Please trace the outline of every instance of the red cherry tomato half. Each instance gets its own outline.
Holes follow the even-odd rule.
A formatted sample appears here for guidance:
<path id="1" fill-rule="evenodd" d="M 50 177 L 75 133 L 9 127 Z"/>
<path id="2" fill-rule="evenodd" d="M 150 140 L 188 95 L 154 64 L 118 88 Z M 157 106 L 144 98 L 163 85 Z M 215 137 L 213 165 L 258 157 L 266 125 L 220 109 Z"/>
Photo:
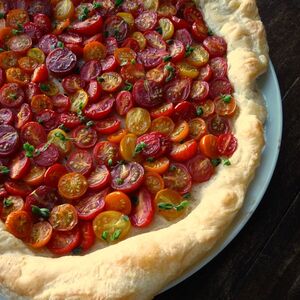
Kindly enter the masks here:
<path id="1" fill-rule="evenodd" d="M 163 90 L 164 99 L 169 102 L 176 103 L 187 99 L 190 93 L 191 89 L 191 80 L 189 79 L 176 79 L 164 86 L 164 92 Z"/>
<path id="2" fill-rule="evenodd" d="M 165 103 L 158 107 L 151 110 L 150 112 L 151 118 L 157 118 L 162 116 L 166 116 L 169 117 L 173 114 L 174 110 L 174 106 L 173 103 Z"/>
<path id="3" fill-rule="evenodd" d="M 204 81 L 197 80 L 195 81 L 194 81 L 192 85 L 191 90 L 190 96 L 191 100 L 197 102 L 202 101 L 208 97 L 209 91 L 209 85 L 208 83 Z"/>
<path id="4" fill-rule="evenodd" d="M 96 122 L 95 127 L 96 131 L 101 134 L 111 134 L 115 132 L 119 129 L 121 125 L 121 121 L 115 117 L 110 117 L 103 120 Z"/>
<path id="5" fill-rule="evenodd" d="M 92 148 L 96 143 L 98 138 L 97 136 L 97 132 L 92 127 L 88 127 L 84 125 L 81 125 L 74 129 L 72 133 L 72 136 L 74 140 L 74 144 L 79 148 L 81 149 L 85 149 Z"/>
<path id="6" fill-rule="evenodd" d="M 228 67 L 226 59 L 222 57 L 216 57 L 212 59 L 211 59 L 209 64 L 211 68 L 212 72 L 214 78 L 218 79 L 226 77 Z"/>
<path id="7" fill-rule="evenodd" d="M 105 72 L 109 72 L 116 71 L 114 70 L 118 67 L 118 63 L 114 55 L 110 55 L 103 59 L 102 59 L 100 63 L 101 63 L 102 71 Z"/>
<path id="8" fill-rule="evenodd" d="M 16 151 L 19 144 L 19 137 L 18 133 L 15 129 L 15 128 L 10 125 L 0 125 L 0 158 L 4 156 L 4 158 L 13 153 Z"/>
<path id="9" fill-rule="evenodd" d="M 90 60 L 84 64 L 80 71 L 80 76 L 83 81 L 89 81 L 95 79 L 100 75 L 102 70 L 101 63 L 97 60 Z"/>
<path id="10" fill-rule="evenodd" d="M 48 109 L 46 109 L 36 114 L 36 120 L 44 127 L 46 131 L 50 131 L 54 129 L 58 126 L 58 115 L 55 111 Z"/>
<path id="11" fill-rule="evenodd" d="M 68 158 L 66 165 L 69 171 L 82 174 L 83 175 L 88 175 L 91 171 L 93 167 L 93 162 L 91 154 L 87 151 L 85 150 L 81 150 L 77 150 L 72 152 Z"/>
<path id="12" fill-rule="evenodd" d="M 206 81 L 206 82 L 210 81 L 213 75 L 212 69 L 210 65 L 208 64 L 206 64 L 206 65 L 200 68 L 199 70 L 199 74 L 198 79 L 201 80 Z"/>
<path id="13" fill-rule="evenodd" d="M 193 22 L 201 20 L 200 21 L 204 20 L 203 19 L 203 17 L 199 9 L 198 9 L 194 6 L 190 6 L 192 7 L 186 7 L 183 12 L 184 18 L 189 24 L 193 24 Z"/>
<path id="14" fill-rule="evenodd" d="M 30 167 L 30 159 L 22 152 L 15 158 L 12 161 L 9 168 L 10 172 L 9 174 L 10 178 L 15 180 L 20 179 L 24 177 L 28 171 Z"/>
<path id="15" fill-rule="evenodd" d="M 137 196 L 137 202 L 133 207 L 132 211 L 130 215 L 130 220 L 133 226 L 138 227 L 145 227 L 149 225 L 153 219 L 154 213 L 154 207 L 152 197 L 149 191 L 145 188 L 141 188 Z"/>
<path id="16" fill-rule="evenodd" d="M 203 41 L 203 45 L 209 53 L 210 57 L 211 58 L 216 57 L 220 57 L 225 55 L 227 51 L 227 44 L 225 40 L 221 37 L 215 36 L 209 36 Z"/>
<path id="17" fill-rule="evenodd" d="M 191 102 L 186 101 L 182 101 L 176 105 L 174 109 L 173 118 L 178 121 L 181 120 L 187 120 L 187 121 L 195 117 L 196 115 L 196 110 L 194 106 Z"/>
<path id="18" fill-rule="evenodd" d="M 25 197 L 30 194 L 32 190 L 30 186 L 21 181 L 16 182 L 12 181 L 6 181 L 4 184 L 4 186 L 6 190 L 9 194 L 18 196 Z"/>
<path id="19" fill-rule="evenodd" d="M 68 93 L 72 94 L 81 89 L 84 88 L 84 83 L 81 79 L 79 75 L 72 74 L 74 75 L 69 75 L 62 80 L 62 85 L 65 91 Z"/>
<path id="20" fill-rule="evenodd" d="M 78 34 L 92 36 L 100 32 L 102 27 L 103 22 L 102 17 L 99 15 L 95 15 L 83 21 L 75 21 L 70 27 L 70 31 L 71 31 Z"/>
<path id="21" fill-rule="evenodd" d="M 52 101 L 54 109 L 59 113 L 68 112 L 71 107 L 71 101 L 69 97 L 67 96 L 62 94 L 58 94 L 58 95 L 52 97 Z"/>
<path id="22" fill-rule="evenodd" d="M 104 165 L 97 167 L 90 175 L 87 179 L 89 188 L 89 189 L 94 191 L 98 191 L 102 189 L 108 185 L 111 179 L 110 173 L 108 169 L 105 165 Z"/>
<path id="23" fill-rule="evenodd" d="M 171 153 L 170 151 L 170 156 L 173 160 L 178 161 L 180 162 L 185 161 L 191 158 L 196 154 L 197 150 L 197 144 L 196 140 L 192 139 L 181 144 L 173 144 L 173 147 Z"/>
<path id="24" fill-rule="evenodd" d="M 225 156 L 229 157 L 236 151 L 238 144 L 237 140 L 234 136 L 233 134 L 229 133 L 225 134 L 221 134 L 218 138 L 217 143 L 217 149 L 221 156 Z"/>
<path id="25" fill-rule="evenodd" d="M 214 173 L 214 168 L 209 158 L 206 157 L 202 155 L 198 155 L 193 158 L 187 162 L 187 167 L 191 175 L 194 182 L 201 183 L 209 180 Z"/>
<path id="26" fill-rule="evenodd" d="M 86 196 L 78 202 L 75 206 L 76 210 L 77 210 L 79 219 L 84 220 L 92 220 L 96 216 L 102 211 L 103 211 L 105 206 L 105 202 L 104 199 L 108 192 L 108 189 L 106 189 L 102 191 L 97 193 L 92 193 Z"/>
<path id="27" fill-rule="evenodd" d="M 152 30 L 155 26 L 157 22 L 157 15 L 155 12 L 149 11 L 145 11 L 140 14 L 139 14 L 135 20 L 135 24 L 138 30 L 143 32 L 148 30 Z"/>
<path id="28" fill-rule="evenodd" d="M 126 115 L 126 114 L 133 106 L 133 99 L 132 94 L 128 91 L 123 91 L 119 92 L 116 98 L 116 110 L 119 115 L 122 116 Z"/>
<path id="29" fill-rule="evenodd" d="M 48 167 L 52 165 L 59 160 L 59 152 L 58 148 L 54 145 L 53 144 L 47 145 L 49 144 L 45 143 L 37 147 L 36 150 L 37 153 L 34 157 L 34 162 L 38 165 L 42 167 Z"/>
<path id="30" fill-rule="evenodd" d="M 167 46 L 161 35 L 158 32 L 151 30 L 144 32 L 144 36 L 147 42 L 148 46 L 151 46 L 149 47 L 154 48 L 160 50 L 166 50 Z"/>
<path id="31" fill-rule="evenodd" d="M 81 236 L 81 242 L 79 246 L 83 251 L 87 251 L 94 245 L 95 241 L 95 234 L 93 228 L 92 222 L 84 221 L 80 221 L 78 227 L 79 225 Z"/>
<path id="32" fill-rule="evenodd" d="M 33 22 L 42 30 L 44 34 L 46 34 L 50 32 L 52 28 L 51 27 L 51 22 L 50 18 L 47 15 L 40 13 L 36 14 L 35 14 L 33 18 Z"/>
<path id="33" fill-rule="evenodd" d="M 21 54 L 25 54 L 27 50 L 31 48 L 32 44 L 32 40 L 30 36 L 26 34 L 22 34 L 20 35 L 14 36 L 10 38 L 7 42 L 7 44 L 8 48 L 16 53 Z"/>
<path id="34" fill-rule="evenodd" d="M 207 120 L 207 126 L 208 132 L 216 136 L 230 132 L 230 125 L 228 119 L 220 116 L 216 115 Z"/>
<path id="35" fill-rule="evenodd" d="M 47 142 L 47 138 L 45 130 L 43 127 L 43 126 L 36 122 L 27 122 L 21 129 L 21 138 L 24 143 L 27 142 L 32 145 L 36 147 L 43 143 Z"/>
<path id="36" fill-rule="evenodd" d="M 209 86 L 210 88 L 209 93 L 210 97 L 214 99 L 215 98 L 222 95 L 229 95 L 233 93 L 233 88 L 231 84 L 228 79 L 224 79 L 224 78 L 222 79 L 216 79 L 212 81 L 211 81 Z"/>
<path id="37" fill-rule="evenodd" d="M 93 155 L 95 162 L 99 165 L 105 164 L 106 165 L 114 165 L 117 161 L 119 156 L 118 153 L 118 147 L 116 144 L 106 141 L 101 141 L 96 144 L 96 145 L 93 150 Z"/>
<path id="38" fill-rule="evenodd" d="M 100 98 L 100 97 L 102 89 L 101 85 L 99 84 L 97 80 L 91 80 L 88 84 L 86 88 L 86 91 L 89 97 L 89 102 L 95 102 L 101 99 Z"/>
<path id="39" fill-rule="evenodd" d="M 58 182 L 60 178 L 61 177 L 67 173 L 67 171 L 66 167 L 61 164 L 57 163 L 49 167 L 48 168 L 45 173 L 44 176 L 44 181 L 46 185 L 55 188 L 57 188 Z"/>
<path id="40" fill-rule="evenodd" d="M 4 107 L 13 108 L 18 107 L 22 104 L 25 99 L 25 95 L 23 90 L 19 84 L 15 83 L 6 83 L 1 87 L 0 92 L 0 105 L 1 103 Z"/>
<path id="41" fill-rule="evenodd" d="M 185 49 L 184 45 L 181 41 L 177 40 L 171 40 L 167 42 L 168 44 L 168 48 L 169 54 L 172 58 L 172 62 L 177 62 L 181 61 L 184 57 L 185 53 Z"/>
<path id="42" fill-rule="evenodd" d="M 191 36 L 188 30 L 184 28 L 185 29 L 180 29 L 175 32 L 175 39 L 180 41 L 186 47 L 191 45 L 193 41 Z"/>
<path id="43" fill-rule="evenodd" d="M 68 128 L 72 129 L 80 125 L 81 123 L 80 119 L 79 118 L 76 114 L 70 113 L 62 113 L 59 117 L 59 119 L 60 123 L 61 123 Z"/>
<path id="44" fill-rule="evenodd" d="M 121 42 L 127 37 L 128 31 L 129 30 L 128 25 L 121 17 L 117 16 L 111 16 L 106 19 L 104 23 L 104 32 L 106 32 L 107 37 L 113 37 L 118 41 L 116 42 Z"/>
<path id="45" fill-rule="evenodd" d="M 200 42 L 202 42 L 208 35 L 208 29 L 204 22 L 201 20 L 196 20 L 192 25 L 192 34 L 195 39 Z"/>
<path id="46" fill-rule="evenodd" d="M 125 83 L 126 82 L 134 83 L 140 79 L 144 79 L 145 77 L 145 70 L 143 64 L 137 63 L 135 64 L 130 64 L 122 67 L 120 71 L 120 73 Z"/>
<path id="47" fill-rule="evenodd" d="M 14 120 L 14 116 L 12 111 L 8 108 L 1 108 L 0 111 L 0 125 L 10 125 L 12 124 Z"/>
<path id="48" fill-rule="evenodd" d="M 108 97 L 96 103 L 89 105 L 85 108 L 84 112 L 86 116 L 87 117 L 94 120 L 101 119 L 108 115 L 111 111 L 113 107 L 115 100 L 113 97 Z"/>
<path id="49" fill-rule="evenodd" d="M 54 49 L 56 48 L 58 40 L 56 36 L 52 34 L 48 34 L 46 35 L 45 35 L 39 40 L 38 47 L 39 48 L 47 55 Z"/>

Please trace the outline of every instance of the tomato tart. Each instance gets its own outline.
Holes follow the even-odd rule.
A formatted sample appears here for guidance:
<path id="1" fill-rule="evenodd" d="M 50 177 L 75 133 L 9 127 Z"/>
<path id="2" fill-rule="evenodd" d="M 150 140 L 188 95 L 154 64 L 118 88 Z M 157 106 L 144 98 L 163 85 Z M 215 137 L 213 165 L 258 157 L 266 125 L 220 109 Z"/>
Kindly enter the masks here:
<path id="1" fill-rule="evenodd" d="M 243 204 L 245 194 L 259 164 L 264 144 L 264 124 L 266 113 L 261 96 L 255 85 L 256 78 L 267 70 L 268 48 L 263 27 L 254 0 L 146 0 L 98 0 L 90 1 L 68 0 L 0 0 L 0 283 L 3 291 L 9 299 L 150 299 L 168 284 L 202 259 L 222 236 Z"/>

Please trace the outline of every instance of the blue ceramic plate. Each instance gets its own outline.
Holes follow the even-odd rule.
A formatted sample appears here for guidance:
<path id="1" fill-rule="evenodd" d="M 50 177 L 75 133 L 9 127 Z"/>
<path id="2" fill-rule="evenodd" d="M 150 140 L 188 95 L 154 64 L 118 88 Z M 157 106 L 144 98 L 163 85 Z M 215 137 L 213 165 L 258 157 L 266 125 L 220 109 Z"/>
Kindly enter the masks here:
<path id="1" fill-rule="evenodd" d="M 265 126 L 266 145 L 262 155 L 261 164 L 257 170 L 255 177 L 248 190 L 243 207 L 236 217 L 232 225 L 223 238 L 201 262 L 195 266 L 182 276 L 167 286 L 163 291 L 165 291 L 173 287 L 186 279 L 198 271 L 216 256 L 233 240 L 249 220 L 262 199 L 272 177 L 278 157 L 280 148 L 282 133 L 282 109 L 281 96 L 278 82 L 274 68 L 272 63 L 270 63 L 268 72 L 258 79 L 258 85 L 263 95 L 267 108 L 268 114 Z"/>

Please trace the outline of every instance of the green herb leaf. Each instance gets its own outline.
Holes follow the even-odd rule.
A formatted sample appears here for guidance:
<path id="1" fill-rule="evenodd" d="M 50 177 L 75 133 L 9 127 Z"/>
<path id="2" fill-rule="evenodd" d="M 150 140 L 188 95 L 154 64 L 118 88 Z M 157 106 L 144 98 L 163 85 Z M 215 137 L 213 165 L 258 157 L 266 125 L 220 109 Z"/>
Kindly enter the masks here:
<path id="1" fill-rule="evenodd" d="M 121 178 L 116 178 L 116 182 L 119 186 L 120 185 L 124 183 L 124 180 Z"/>
<path id="2" fill-rule="evenodd" d="M 107 38 L 109 37 L 109 32 L 108 31 L 104 31 L 104 37 Z"/>
<path id="3" fill-rule="evenodd" d="M 100 83 L 105 81 L 105 79 L 100 76 L 98 76 L 97 79 L 98 82 Z"/>
<path id="4" fill-rule="evenodd" d="M 85 6 L 82 10 L 82 12 L 78 17 L 79 20 L 82 21 L 86 20 L 87 19 L 89 14 L 89 10 L 87 6 Z"/>
<path id="5" fill-rule="evenodd" d="M 215 159 L 211 159 L 211 162 L 214 167 L 216 167 L 221 163 L 221 159 L 219 158 L 213 158 Z"/>
<path id="6" fill-rule="evenodd" d="M 143 151 L 143 148 L 144 150 L 147 146 L 147 144 L 143 142 L 142 142 L 138 144 L 137 144 L 135 148 L 134 155 L 139 153 Z"/>
<path id="7" fill-rule="evenodd" d="M 187 57 L 191 55 L 194 50 L 194 48 L 190 46 L 187 46 L 186 49 L 185 53 L 185 57 Z"/>
<path id="8" fill-rule="evenodd" d="M 101 237 L 102 239 L 106 241 L 108 236 L 108 231 L 103 231 Z"/>
<path id="9" fill-rule="evenodd" d="M 188 206 L 189 206 L 189 201 L 185 200 L 180 203 L 181 204 L 176 205 L 172 203 L 168 203 L 164 202 L 158 203 L 158 208 L 162 210 L 171 210 L 175 209 L 176 211 L 180 211 L 184 209 Z"/>
<path id="10" fill-rule="evenodd" d="M 63 124 L 62 124 L 58 126 L 58 128 L 66 132 L 69 132 L 71 130 L 68 128 Z"/>
<path id="11" fill-rule="evenodd" d="M 224 102 L 226 103 L 230 103 L 232 98 L 232 96 L 230 95 L 222 95 L 221 97 Z"/>
<path id="12" fill-rule="evenodd" d="M 133 84 L 131 84 L 131 83 L 126 81 L 125 83 L 125 87 L 124 85 L 123 90 L 127 91 L 131 91 L 133 88 Z"/>
<path id="13" fill-rule="evenodd" d="M 96 9 L 101 8 L 102 7 L 102 3 L 96 2 L 93 3 L 93 8 Z"/>
<path id="14" fill-rule="evenodd" d="M 155 29 L 156 31 L 157 32 L 162 35 L 163 31 L 161 27 L 159 27 Z"/>
<path id="15" fill-rule="evenodd" d="M 40 89 L 45 92 L 49 91 L 50 89 L 49 85 L 44 83 L 41 83 L 40 85 Z"/>
<path id="16" fill-rule="evenodd" d="M 128 222 L 129 221 L 129 217 L 127 215 L 123 215 L 122 218 L 124 220 Z"/>
<path id="17" fill-rule="evenodd" d="M 49 218 L 50 214 L 50 210 L 47 208 L 41 208 L 37 206 L 33 205 L 31 205 L 31 207 L 32 213 L 42 218 L 47 219 Z"/>
<path id="18" fill-rule="evenodd" d="M 174 208 L 174 205 L 172 203 L 168 203 L 162 202 L 160 203 L 158 203 L 158 208 L 162 210 L 170 210 Z"/>
<path id="19" fill-rule="evenodd" d="M 57 47 L 62 48 L 63 50 L 64 46 L 64 43 L 60 41 L 57 42 Z"/>
<path id="20" fill-rule="evenodd" d="M 116 7 L 120 6 L 123 2 L 125 0 L 115 0 L 115 5 Z"/>
<path id="21" fill-rule="evenodd" d="M 149 157 L 145 160 L 148 162 L 154 162 L 156 160 L 152 157 Z"/>
<path id="22" fill-rule="evenodd" d="M 0 13 L 0 19 L 2 19 L 6 16 L 5 15 L 4 13 Z"/>
<path id="23" fill-rule="evenodd" d="M 208 29 L 208 35 L 210 36 L 214 35 L 213 31 L 210 29 Z"/>
<path id="24" fill-rule="evenodd" d="M 23 150 L 25 151 L 25 155 L 30 158 L 32 158 L 35 151 L 35 147 L 27 142 L 24 144 L 23 145 Z"/>
<path id="25" fill-rule="evenodd" d="M 82 254 L 83 250 L 80 246 L 78 247 L 77 247 L 72 250 L 72 254 L 74 255 L 78 255 Z"/>
<path id="26" fill-rule="evenodd" d="M 166 55 L 168 56 L 163 57 L 163 61 L 166 62 L 167 62 L 171 61 L 172 57 L 171 55 Z"/>
<path id="27" fill-rule="evenodd" d="M 165 81 L 167 82 L 171 81 L 174 77 L 175 75 L 175 71 L 174 67 L 170 66 L 171 65 L 166 65 L 165 68 L 166 70 L 170 72 L 170 73 L 166 79 Z"/>
<path id="28" fill-rule="evenodd" d="M 174 165 L 171 165 L 169 168 L 170 171 L 174 171 L 178 168 Z"/>
<path id="29" fill-rule="evenodd" d="M 132 59 L 131 62 L 131 64 L 134 64 L 132 65 L 136 64 L 136 60 L 134 59 Z"/>
<path id="30" fill-rule="evenodd" d="M 190 199 L 191 198 L 191 194 L 189 193 L 187 193 L 183 195 L 183 198 L 186 199 Z"/>
<path id="31" fill-rule="evenodd" d="M 113 241 L 117 240 L 120 236 L 122 231 L 120 230 L 122 229 L 116 229 L 111 236 L 111 241 Z"/>
<path id="32" fill-rule="evenodd" d="M 113 165 L 113 161 L 110 157 L 110 159 L 108 159 L 108 166 L 112 166 Z"/>
<path id="33" fill-rule="evenodd" d="M 91 127 L 95 125 L 94 121 L 91 121 L 91 120 L 87 122 L 86 125 L 87 127 Z"/>
<path id="34" fill-rule="evenodd" d="M 10 199 L 9 198 L 5 198 L 3 201 L 3 206 L 7 208 L 8 207 L 12 206 L 13 205 L 13 201 Z"/>
<path id="35" fill-rule="evenodd" d="M 228 159 L 223 159 L 223 165 L 226 166 L 230 166 L 231 164 L 230 160 Z"/>
<path id="36" fill-rule="evenodd" d="M 57 132 L 53 135 L 58 138 L 62 141 L 67 141 L 68 139 L 65 135 L 60 132 Z"/>
<path id="37" fill-rule="evenodd" d="M 9 174 L 10 171 L 8 167 L 4 166 L 0 166 L 0 174 L 7 175 L 5 174 Z"/>
<path id="38" fill-rule="evenodd" d="M 11 93 L 7 96 L 10 98 L 14 100 L 16 100 L 18 97 L 16 93 Z"/>
<path id="39" fill-rule="evenodd" d="M 184 209 L 189 206 L 189 201 L 185 200 L 183 201 L 178 205 L 175 206 L 175 209 L 178 211 L 180 211 Z"/>
<path id="40" fill-rule="evenodd" d="M 0 52 L 4 52 L 5 50 L 6 49 L 0 48 Z"/>
<path id="41" fill-rule="evenodd" d="M 203 111 L 202 107 L 198 106 L 196 110 L 197 117 L 198 116 L 199 116 L 203 115 Z"/>

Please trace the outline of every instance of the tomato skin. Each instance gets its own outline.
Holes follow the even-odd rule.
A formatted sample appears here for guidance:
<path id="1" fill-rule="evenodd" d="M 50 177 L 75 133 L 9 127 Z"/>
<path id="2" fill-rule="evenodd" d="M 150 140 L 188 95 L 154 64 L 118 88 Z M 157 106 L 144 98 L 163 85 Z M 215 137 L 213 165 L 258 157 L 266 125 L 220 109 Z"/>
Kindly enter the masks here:
<path id="1" fill-rule="evenodd" d="M 57 188 L 58 183 L 60 178 L 61 177 L 67 173 L 67 169 L 62 165 L 58 163 L 55 164 L 49 167 L 48 168 L 45 173 L 44 176 L 44 181 L 46 185 L 55 188 Z"/>
<path id="2" fill-rule="evenodd" d="M 10 213 L 14 211 L 19 211 L 23 209 L 24 205 L 24 201 L 22 197 L 18 196 L 4 196 L 3 199 L 8 199 L 12 204 L 8 207 L 3 206 L 2 197 L 0 197 L 2 202 L 0 208 L 1 208 L 1 212 L 0 214 L 2 221 L 6 222 L 5 221 Z"/>
<path id="3" fill-rule="evenodd" d="M 200 42 L 202 42 L 208 35 L 208 29 L 204 22 L 201 20 L 196 20 L 192 25 L 192 34 L 195 39 Z"/>
<path id="4" fill-rule="evenodd" d="M 201 153 L 210 158 L 214 158 L 218 157 L 217 141 L 217 137 L 211 134 L 206 134 L 208 135 L 203 136 L 200 141 L 199 144 L 199 149 Z"/>
<path id="5" fill-rule="evenodd" d="M 196 154 L 197 150 L 197 144 L 196 140 L 192 139 L 192 140 L 187 141 L 182 144 L 173 144 L 173 148 L 171 152 L 170 153 L 170 157 L 176 161 L 183 162 L 181 161 L 185 161 L 191 158 Z"/>
<path id="6" fill-rule="evenodd" d="M 163 189 L 164 189 L 164 182 L 162 178 L 158 173 L 154 172 L 146 172 L 145 176 L 144 185 L 149 192 L 153 195 L 155 196 L 157 192 L 158 192 Z"/>
<path id="7" fill-rule="evenodd" d="M 29 236 L 33 224 L 29 214 L 27 212 L 23 211 L 15 211 L 11 213 L 10 213 L 7 218 L 5 222 L 6 227 L 8 231 L 16 237 L 19 238 L 25 238 Z"/>
<path id="8" fill-rule="evenodd" d="M 106 141 L 99 141 L 95 146 L 93 150 L 93 157 L 97 165 L 102 165 L 104 164 L 108 166 L 109 164 L 109 160 L 111 160 L 114 165 L 117 161 L 119 156 L 118 153 L 118 147 L 116 144 Z"/>
<path id="9" fill-rule="evenodd" d="M 47 15 L 40 13 L 36 14 L 35 14 L 33 18 L 33 22 L 39 26 L 39 27 L 43 32 L 45 34 L 49 33 L 51 30 L 51 21 Z"/>
<path id="10" fill-rule="evenodd" d="M 84 82 L 79 75 L 78 75 L 72 74 L 74 75 L 69 75 L 62 79 L 62 86 L 64 90 L 68 93 L 72 94 L 81 89 L 84 88 L 85 84 Z"/>
<path id="11" fill-rule="evenodd" d="M 164 104 L 163 104 L 157 108 L 153 108 L 150 112 L 151 118 L 158 118 L 164 116 L 169 117 L 173 114 L 174 110 L 174 106 L 173 103 L 166 103 Z"/>
<path id="12" fill-rule="evenodd" d="M 130 198 L 124 193 L 120 191 L 115 191 L 106 195 L 105 200 L 105 210 L 109 210 L 118 211 L 126 215 L 129 215 L 132 207 Z"/>
<path id="13" fill-rule="evenodd" d="M 80 232 L 77 226 L 73 230 L 67 231 L 53 231 L 52 237 L 47 245 L 47 248 L 53 253 L 57 255 L 62 255 L 70 253 L 70 252 L 80 244 Z"/>
<path id="14" fill-rule="evenodd" d="M 93 79 L 95 80 L 90 80 L 86 88 L 86 91 L 89 97 L 89 102 L 96 102 L 101 99 L 100 98 L 100 97 L 102 89 L 101 85 L 99 84 L 97 80 Z"/>
<path id="15" fill-rule="evenodd" d="M 60 123 L 61 123 L 68 128 L 72 129 L 75 128 L 81 124 L 81 122 L 79 118 L 76 114 L 70 113 L 62 113 L 61 115 L 60 113 L 59 119 Z"/>
<path id="16" fill-rule="evenodd" d="M 32 190 L 30 186 L 29 186 L 23 182 L 19 181 L 18 182 L 10 181 L 6 181 L 4 184 L 4 186 L 7 192 L 12 195 L 18 196 L 25 197 L 29 194 L 30 194 Z"/>
<path id="17" fill-rule="evenodd" d="M 184 57 L 185 53 L 185 49 L 184 45 L 181 41 L 177 40 L 172 40 L 168 42 L 168 51 L 170 52 L 170 56 L 172 56 L 172 62 L 176 63 L 177 62 L 181 61 Z"/>
<path id="18" fill-rule="evenodd" d="M 54 129 L 58 126 L 58 116 L 56 112 L 52 110 L 48 109 L 46 109 L 36 114 L 36 120 L 41 124 L 42 124 L 46 131 L 50 131 Z"/>
<path id="19" fill-rule="evenodd" d="M 84 220 L 93 220 L 99 213 L 103 211 L 105 206 L 105 202 L 104 199 L 108 192 L 108 188 L 104 190 L 97 193 L 93 193 L 86 195 L 82 200 L 81 198 L 75 206 L 77 210 L 79 219 Z"/>
<path id="20" fill-rule="evenodd" d="M 55 145 L 51 144 L 47 147 L 46 146 L 46 144 L 40 144 L 36 149 L 36 150 L 38 154 L 34 156 L 34 162 L 38 165 L 42 167 L 48 167 L 52 165 L 59 160 L 60 154 L 58 149 Z"/>
<path id="21" fill-rule="evenodd" d="M 116 71 L 114 70 L 118 67 L 118 63 L 116 59 L 113 55 L 109 55 L 104 59 L 101 60 L 101 65 L 103 73 L 104 72 L 109 72 Z"/>
<path id="22" fill-rule="evenodd" d="M 13 159 L 9 167 L 10 171 L 9 175 L 11 179 L 16 180 L 23 178 L 29 169 L 30 167 L 30 160 L 22 151 L 17 157 Z"/>
<path id="23" fill-rule="evenodd" d="M 145 11 L 140 14 L 139 14 L 135 20 L 135 24 L 138 30 L 142 32 L 149 30 L 152 30 L 157 22 L 157 14 L 154 12 L 149 11 Z"/>
<path id="24" fill-rule="evenodd" d="M 177 29 L 188 29 L 190 25 L 183 19 L 181 18 L 176 17 L 178 16 L 172 16 L 171 19 L 176 30 Z"/>
<path id="25" fill-rule="evenodd" d="M 229 133 L 225 134 L 223 134 L 218 137 L 217 144 L 217 149 L 221 156 L 224 156 L 228 157 L 232 156 L 235 151 L 236 151 L 238 144 L 237 140 L 234 136 L 233 134 Z"/>
<path id="26" fill-rule="evenodd" d="M 95 234 L 93 228 L 92 222 L 84 221 L 80 221 L 78 226 L 79 226 L 81 234 L 81 237 L 82 239 L 79 247 L 84 251 L 87 251 L 94 245 L 95 241 Z"/>
<path id="27" fill-rule="evenodd" d="M 115 99 L 112 97 L 107 97 L 100 101 L 87 106 L 84 110 L 85 115 L 89 118 L 95 120 L 101 119 L 108 115 L 112 110 Z"/>
<path id="28" fill-rule="evenodd" d="M 187 99 L 190 93 L 191 89 L 191 80 L 189 79 L 176 79 L 164 86 L 163 92 L 164 94 L 164 98 L 167 102 L 178 103 L 182 101 Z"/>
<path id="29" fill-rule="evenodd" d="M 214 101 L 216 113 L 220 116 L 228 117 L 232 117 L 235 113 L 237 108 L 236 100 L 231 96 L 230 96 L 231 98 L 229 103 L 225 102 L 222 96 L 215 98 Z"/>
<path id="30" fill-rule="evenodd" d="M 93 166 L 93 161 L 90 152 L 83 150 L 78 149 L 78 150 L 73 151 L 68 158 L 66 165 L 69 171 L 79 173 L 85 176 L 89 174 L 92 170 Z"/>
<path id="31" fill-rule="evenodd" d="M 173 119 L 178 121 L 181 120 L 187 120 L 187 121 L 195 117 L 196 117 L 196 110 L 194 105 L 190 102 L 186 101 L 182 101 L 177 104 L 176 105 L 174 109 L 173 118 Z"/>
<path id="32" fill-rule="evenodd" d="M 85 35 L 92 36 L 100 32 L 102 27 L 103 21 L 101 16 L 99 15 L 95 15 L 83 21 L 78 21 L 73 23 L 70 28 L 70 31 L 81 35 Z"/>
<path id="33" fill-rule="evenodd" d="M 87 179 L 88 183 L 89 189 L 93 191 L 97 191 L 102 189 L 108 185 L 110 183 L 111 177 L 110 173 L 108 169 L 105 165 L 101 165 L 103 166 L 98 166 L 90 175 Z"/>
<path id="34" fill-rule="evenodd" d="M 194 182 L 201 183 L 209 180 L 214 173 L 214 168 L 209 158 L 206 157 L 202 155 L 197 155 L 189 160 L 187 163 L 187 167 L 191 175 Z"/>
<path id="35" fill-rule="evenodd" d="M 128 91 L 123 91 L 119 92 L 116 98 L 116 110 L 119 115 L 122 116 L 126 115 L 126 114 L 133 106 L 133 99 L 132 94 Z"/>
<path id="36" fill-rule="evenodd" d="M 115 37 L 117 41 L 118 42 L 122 42 L 127 36 L 129 30 L 129 26 L 128 25 L 121 17 L 117 16 L 111 16 L 106 19 L 104 23 L 104 32 L 107 32 L 107 36 L 110 37 Z M 118 31 L 118 34 L 115 34 L 116 30 Z"/>
<path id="37" fill-rule="evenodd" d="M 140 79 L 144 79 L 145 77 L 145 70 L 143 64 L 137 63 L 136 64 L 132 64 L 121 67 L 120 73 L 122 77 L 125 82 L 127 81 L 131 83 L 134 83 Z"/>
<path id="38" fill-rule="evenodd" d="M 115 132 L 119 129 L 121 125 L 121 121 L 118 119 L 114 117 L 109 117 L 105 119 L 104 119 L 101 121 L 96 122 L 95 127 L 96 131 L 101 134 L 111 134 Z"/>

